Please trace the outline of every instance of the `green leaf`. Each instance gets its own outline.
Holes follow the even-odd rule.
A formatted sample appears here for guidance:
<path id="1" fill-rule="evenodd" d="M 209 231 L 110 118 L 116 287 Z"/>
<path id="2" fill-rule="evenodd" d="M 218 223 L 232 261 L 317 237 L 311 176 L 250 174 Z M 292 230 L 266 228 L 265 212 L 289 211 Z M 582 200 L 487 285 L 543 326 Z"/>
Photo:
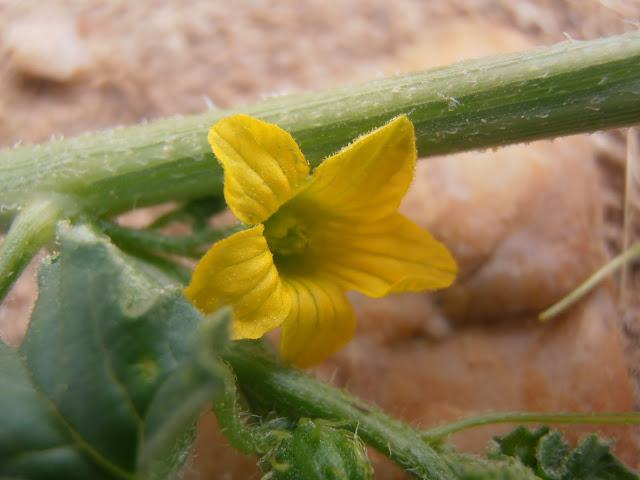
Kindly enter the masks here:
<path id="1" fill-rule="evenodd" d="M 195 437 L 197 421 L 200 414 L 211 401 L 217 390 L 217 383 L 202 369 L 191 362 L 177 368 L 162 386 L 151 405 L 146 419 L 144 432 L 138 455 L 136 471 L 139 477 L 145 479 L 158 479 L 175 478 L 188 458 Z"/>
<path id="2" fill-rule="evenodd" d="M 549 432 L 549 427 L 543 426 L 532 432 L 523 426 L 519 426 L 512 432 L 504 437 L 495 437 L 494 440 L 498 446 L 498 450 L 490 455 L 490 457 L 504 455 L 517 458 L 526 466 L 531 468 L 535 468 L 537 464 L 536 451 L 539 440 Z"/>
<path id="3" fill-rule="evenodd" d="M 586 480 L 638 480 L 640 476 L 627 467 L 611 453 L 610 449 L 612 442 L 607 442 L 601 441 L 596 435 L 592 434 L 585 438 L 575 450 L 567 462 L 567 467 L 569 474 L 565 479 Z"/>
<path id="4" fill-rule="evenodd" d="M 491 460 L 498 461 L 511 458 L 517 460 L 529 468 L 540 478 L 547 480 L 639 480 L 640 476 L 626 466 L 610 452 L 611 442 L 601 440 L 595 435 L 588 435 L 573 451 L 558 431 L 550 431 L 545 425 L 532 432 L 522 425 L 507 436 L 500 438 L 495 438 L 498 448 L 488 456 Z M 495 478 L 490 476 L 477 478 Z"/>
<path id="5" fill-rule="evenodd" d="M 228 368 L 215 354 L 225 348 L 230 338 L 230 311 L 224 310 L 216 314 L 207 316 L 198 329 L 198 339 L 195 346 L 193 358 L 176 369 L 160 388 L 149 408 L 145 421 L 144 431 L 137 461 L 137 472 L 141 479 L 158 479 L 173 478 L 180 470 L 186 460 L 195 436 L 198 417 L 207 405 L 223 396 L 225 384 L 228 380 Z"/>
<path id="6" fill-rule="evenodd" d="M 571 453 L 571 448 L 569 444 L 565 442 L 560 431 L 554 430 L 541 438 L 536 450 L 536 455 L 539 466 L 539 470 L 543 477 L 552 480 L 562 480 L 567 476 L 568 472 L 566 463 Z"/>
<path id="7" fill-rule="evenodd" d="M 69 479 L 136 478 L 136 462 L 149 408 L 158 390 L 178 367 L 192 362 L 196 333 L 201 316 L 185 299 L 178 287 L 160 287 L 153 278 L 139 271 L 129 259 L 95 231 L 85 226 L 73 228 L 63 225 L 60 232 L 60 254 L 45 261 L 39 275 L 39 295 L 24 342 L 18 350 L 2 344 L 0 350 L 0 477 L 10 476 L 32 479 L 64 478 Z M 192 388 L 197 389 L 212 379 L 203 374 Z"/>
<path id="8" fill-rule="evenodd" d="M 17 353 L 17 349 L 6 345 L 0 341 L 0 477 L 13 476 L 31 479 L 50 479 L 54 471 L 56 477 L 72 480 L 91 479 L 99 480 L 113 478 L 107 471 L 83 453 L 81 445 L 67 433 L 62 422 L 58 419 L 56 409 L 34 387 L 30 379 L 28 371 Z"/>

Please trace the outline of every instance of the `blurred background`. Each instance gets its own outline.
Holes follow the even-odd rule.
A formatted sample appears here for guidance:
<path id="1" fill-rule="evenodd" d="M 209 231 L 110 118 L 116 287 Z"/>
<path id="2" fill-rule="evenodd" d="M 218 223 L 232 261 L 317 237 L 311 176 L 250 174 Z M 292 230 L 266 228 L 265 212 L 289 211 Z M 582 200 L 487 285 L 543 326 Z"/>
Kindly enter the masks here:
<path id="1" fill-rule="evenodd" d="M 448 244 L 460 264 L 460 278 L 455 287 L 439 295 L 406 295 L 373 301 L 357 295 L 350 297 L 360 319 L 356 340 L 315 372 L 406 420 L 425 427 L 487 411 L 524 410 L 624 411 L 637 406 L 638 307 L 618 301 L 624 285 L 608 283 L 559 320 L 541 327 L 534 315 L 561 297 L 623 247 L 624 235 L 634 237 L 635 227 L 625 220 L 624 184 L 629 161 L 626 130 L 421 161 L 414 186 L 403 207 L 405 213 Z M 167 117 L 249 104 L 268 97 L 337 87 L 496 53 L 523 50 L 568 40 L 584 40 L 638 30 L 640 3 L 636 0 L 397 0 L 322 0 L 151 1 L 97 0 L 74 1 L 0 0 L 0 148 Z M 212 415 L 203 418 L 196 456 L 185 475 L 189 479 L 260 478 L 255 461 L 226 447 Z M 10 343 L 20 343 L 35 296 L 35 261 L 0 309 L 0 334 Z M 617 452 L 629 465 L 638 465 L 638 443 L 634 429 L 624 427 L 602 427 L 603 435 L 618 439 Z M 452 438 L 462 451 L 484 452 L 492 435 L 508 431 L 512 426 L 477 429 Z M 377 478 L 403 478 L 402 473 L 373 452 Z M 135 218 L 143 226 L 154 214 L 147 210 Z M 575 439 L 591 428 L 565 429 Z"/>

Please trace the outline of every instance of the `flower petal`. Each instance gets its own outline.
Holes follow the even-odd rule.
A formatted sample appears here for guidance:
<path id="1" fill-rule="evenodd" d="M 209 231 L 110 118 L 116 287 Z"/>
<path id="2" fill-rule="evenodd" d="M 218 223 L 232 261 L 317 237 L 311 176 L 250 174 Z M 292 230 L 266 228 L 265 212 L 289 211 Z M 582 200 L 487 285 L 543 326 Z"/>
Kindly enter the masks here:
<path id="1" fill-rule="evenodd" d="M 381 128 L 359 138 L 316 168 L 308 185 L 299 193 L 300 201 L 307 201 L 324 211 L 329 211 L 331 215 L 337 215 L 350 218 L 365 218 L 369 220 L 384 217 L 396 211 L 412 180 L 416 159 L 416 151 L 413 125 L 406 116 L 400 116 Z"/>
<path id="2" fill-rule="evenodd" d="M 239 220 L 250 225 L 255 225 L 264 221 L 296 193 L 300 185 L 307 181 L 309 173 L 309 166 L 292 136 L 280 128 L 245 115 L 236 115 L 220 121 L 212 126 L 208 138 L 214 152 L 225 170 L 224 193 L 226 202 Z"/>
<path id="3" fill-rule="evenodd" d="M 350 223 L 343 221 L 335 221 L 325 224 L 322 231 L 318 231 L 313 260 L 314 270 L 340 285 L 346 290 L 356 290 L 373 297 L 380 297 L 390 293 L 405 291 L 415 292 L 446 287 L 454 281 L 457 270 L 456 263 L 445 246 L 404 216 L 396 212 L 386 218 L 370 223 Z"/>
<path id="4" fill-rule="evenodd" d="M 295 280 L 285 279 L 285 287 L 291 298 L 291 310 L 283 325 L 281 348 L 283 357 L 297 366 L 304 368 L 316 365 L 350 341 L 355 331 L 355 315 L 343 292 L 335 285 L 312 278 L 301 278 Z"/>
<path id="5" fill-rule="evenodd" d="M 290 299 L 284 288 L 263 234 L 264 226 L 259 225 L 253 228 L 237 233 L 213 245 L 196 266 L 191 283 L 185 290 L 185 296 L 204 312 L 209 313 L 224 305 L 231 305 L 233 312 L 232 334 L 234 339 L 249 338 L 257 338 L 280 325 L 288 315 L 290 308 Z"/>

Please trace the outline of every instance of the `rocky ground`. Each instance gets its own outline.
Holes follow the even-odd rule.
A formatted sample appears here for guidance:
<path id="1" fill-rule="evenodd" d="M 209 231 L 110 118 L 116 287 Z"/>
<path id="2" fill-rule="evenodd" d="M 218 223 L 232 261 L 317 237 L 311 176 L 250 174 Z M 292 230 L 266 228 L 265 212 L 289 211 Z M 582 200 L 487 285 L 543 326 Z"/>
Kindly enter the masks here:
<path id="1" fill-rule="evenodd" d="M 574 287 L 622 247 L 626 132 L 612 132 L 421 161 L 412 190 L 403 205 L 404 212 L 447 244 L 461 264 L 460 278 L 454 287 L 438 296 L 407 295 L 375 300 L 351 296 L 360 321 L 355 341 L 316 370 L 317 374 L 373 402 L 399 417 L 425 426 L 489 411 L 524 410 L 625 411 L 636 406 L 638 307 L 620 301 L 621 283 L 608 283 L 562 317 L 542 327 L 534 315 Z M 345 0 L 339 2 L 275 0 L 223 2 L 187 1 L 48 1 L 0 1 L 0 146 L 45 141 L 51 136 L 71 136 L 92 130 L 249 103 L 271 95 L 328 88 L 498 52 L 521 50 L 566 40 L 595 38 L 636 29 L 640 7 L 634 0 L 495 1 Z M 198 449 L 186 479 L 259 478 L 254 460 L 226 448 L 212 416 L 203 417 Z M 13 344 L 20 341 L 35 294 L 32 266 L 0 309 L 0 334 Z M 638 465 L 638 442 L 633 428 L 602 427 L 603 434 L 618 439 L 617 451 L 630 465 Z M 510 429 L 506 426 L 472 430 L 452 438 L 461 450 L 483 452 L 492 435 Z M 394 467 L 375 456 L 377 478 L 403 477 Z M 586 428 L 565 429 L 574 441 Z"/>

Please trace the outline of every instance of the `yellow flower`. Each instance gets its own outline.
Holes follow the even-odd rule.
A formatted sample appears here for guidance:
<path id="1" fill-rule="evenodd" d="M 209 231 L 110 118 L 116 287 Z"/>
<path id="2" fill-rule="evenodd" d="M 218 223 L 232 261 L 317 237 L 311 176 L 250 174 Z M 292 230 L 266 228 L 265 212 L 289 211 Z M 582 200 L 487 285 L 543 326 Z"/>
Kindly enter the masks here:
<path id="1" fill-rule="evenodd" d="M 208 139 L 225 172 L 224 193 L 227 204 L 239 220 L 253 227 L 216 243 L 199 262 L 185 294 L 202 312 L 211 312 L 223 305 L 231 305 L 233 313 L 233 339 L 256 338 L 279 326 L 283 326 L 281 349 L 284 358 L 301 367 L 314 365 L 339 349 L 352 338 L 355 328 L 355 315 L 345 296 L 347 290 L 356 290 L 372 297 L 381 297 L 389 293 L 441 288 L 452 284 L 457 266 L 445 246 L 396 211 L 413 178 L 416 155 L 413 125 L 404 115 L 362 137 L 323 162 L 309 177 L 309 165 L 292 137 L 280 128 L 245 115 L 235 115 L 212 126 Z"/>

